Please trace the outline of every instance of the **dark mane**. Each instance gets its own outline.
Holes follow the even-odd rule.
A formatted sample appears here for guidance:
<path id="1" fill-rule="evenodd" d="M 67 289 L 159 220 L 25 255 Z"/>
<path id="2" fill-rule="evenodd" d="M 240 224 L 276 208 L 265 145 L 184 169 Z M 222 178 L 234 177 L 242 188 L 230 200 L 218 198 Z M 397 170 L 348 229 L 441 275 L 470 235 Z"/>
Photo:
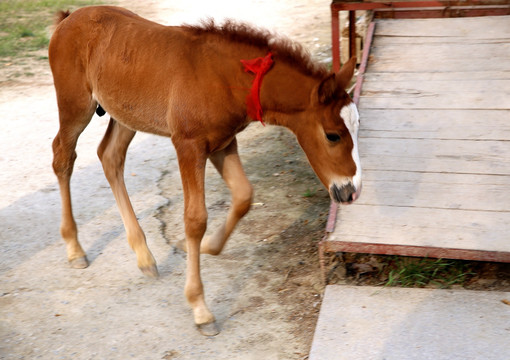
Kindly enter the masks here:
<path id="1" fill-rule="evenodd" d="M 230 20 L 226 20 L 223 24 L 217 25 L 213 19 L 208 19 L 203 21 L 198 25 L 185 25 L 183 26 L 198 35 L 207 34 L 214 34 L 233 42 L 237 42 L 247 44 L 264 49 L 273 53 L 276 59 L 282 60 L 294 66 L 307 75 L 322 79 L 327 76 L 329 72 L 326 67 L 313 61 L 309 52 L 300 44 L 285 37 L 279 36 L 265 29 L 258 28 L 251 25 Z"/>

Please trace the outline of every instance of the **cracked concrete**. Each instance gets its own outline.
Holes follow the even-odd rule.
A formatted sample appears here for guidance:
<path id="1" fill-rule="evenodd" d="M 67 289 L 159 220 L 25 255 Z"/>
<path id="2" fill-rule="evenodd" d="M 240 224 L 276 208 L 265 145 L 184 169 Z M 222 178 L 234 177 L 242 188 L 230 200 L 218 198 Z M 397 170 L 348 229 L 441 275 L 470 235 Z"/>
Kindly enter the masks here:
<path id="1" fill-rule="evenodd" d="M 108 117 L 95 117 L 80 138 L 72 184 L 73 203 L 81 241 L 91 263 L 86 270 L 69 269 L 58 229 L 60 218 L 60 196 L 51 165 L 51 142 L 58 129 L 56 101 L 47 64 L 42 64 L 35 78 L 19 79 L 14 85 L 1 87 L 0 98 L 3 130 L 0 134 L 0 314 L 0 358 L 20 359 L 304 359 L 308 353 L 320 301 L 318 265 L 315 253 L 315 232 L 321 232 L 329 201 L 326 192 L 317 190 L 312 198 L 301 197 L 306 190 L 321 188 L 291 134 L 276 128 L 249 127 L 240 139 L 241 152 L 256 191 L 255 206 L 220 257 L 203 257 L 203 277 L 208 301 L 223 332 L 215 338 L 204 338 L 195 330 L 191 313 L 184 299 L 185 255 L 168 245 L 183 237 L 181 186 L 175 152 L 169 139 L 138 133 L 129 149 L 126 164 L 126 183 L 133 205 L 159 267 L 160 280 L 145 279 L 137 268 L 134 253 L 130 250 L 116 205 L 95 152 L 106 128 Z M 302 1 L 268 2 L 255 1 L 227 14 L 281 31 L 301 41 L 324 59 L 329 43 L 329 17 L 327 3 Z M 134 10 L 155 20 L 178 22 L 192 13 L 195 19 L 204 17 L 195 6 L 184 1 L 149 1 L 142 6 L 137 2 Z M 211 165 L 208 171 L 210 225 L 213 229 L 225 216 L 230 195 Z"/>
<path id="2" fill-rule="evenodd" d="M 175 153 L 169 139 L 138 133 L 128 153 L 126 164 L 126 184 L 136 211 L 160 270 L 160 280 L 144 278 L 136 266 L 136 258 L 127 243 L 119 213 L 95 152 L 108 120 L 96 116 L 80 138 L 72 184 L 75 215 L 79 228 L 79 237 L 90 261 L 89 268 L 82 270 L 70 269 L 67 263 L 64 244 L 59 236 L 60 206 L 59 192 L 51 168 L 51 141 L 57 130 L 56 109 L 52 86 L 40 86 L 36 88 L 17 87 L 3 91 L 0 97 L 0 108 L 10 127 L 0 134 L 0 181 L 1 257 L 0 274 L 2 286 L 0 293 L 0 357 L 16 359 L 171 359 L 301 359 L 308 351 L 315 321 L 312 316 L 307 323 L 288 321 L 295 307 L 279 298 L 294 286 L 285 283 L 292 268 L 287 269 L 281 253 L 273 245 L 286 246 L 286 256 L 297 263 L 293 250 L 270 234 L 280 234 L 317 215 L 313 210 L 304 217 L 305 208 L 296 204 L 304 200 L 286 198 L 283 186 L 273 186 L 272 191 L 255 180 L 256 191 L 264 196 L 256 200 L 268 203 L 274 200 L 273 206 L 255 207 L 221 257 L 203 257 L 203 278 L 209 303 L 223 332 L 214 339 L 203 338 L 194 328 L 192 316 L 183 296 L 185 276 L 185 255 L 168 245 L 183 237 L 181 186 Z M 295 141 L 291 135 L 276 128 L 251 127 L 240 143 L 252 148 L 245 151 L 249 167 L 262 142 L 275 141 L 265 150 L 283 153 L 286 146 L 296 150 Z M 207 166 L 210 221 L 212 229 L 224 218 L 230 196 L 212 166 Z M 292 163 L 304 169 L 313 186 L 318 185 L 304 159 Z M 311 287 L 297 283 L 299 290 L 315 301 L 319 295 Z M 267 166 L 267 157 L 256 164 L 259 169 L 252 178 L 256 179 Z M 295 336 L 296 326 L 306 329 L 305 339 Z M 307 305 L 293 292 L 298 307 Z M 327 209 L 327 196 L 317 201 Z M 318 273 L 311 272 L 311 279 L 320 279 Z M 276 261 L 269 259 L 275 251 Z"/>

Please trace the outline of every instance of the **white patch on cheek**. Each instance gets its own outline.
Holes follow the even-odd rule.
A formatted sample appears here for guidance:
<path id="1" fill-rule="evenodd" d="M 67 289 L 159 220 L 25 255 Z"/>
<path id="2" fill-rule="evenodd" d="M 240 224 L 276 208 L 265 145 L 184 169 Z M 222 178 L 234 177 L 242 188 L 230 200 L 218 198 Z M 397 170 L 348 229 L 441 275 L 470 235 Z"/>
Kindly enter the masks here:
<path id="1" fill-rule="evenodd" d="M 358 196 L 361 189 L 361 178 L 362 172 L 359 155 L 358 148 L 358 142 L 359 120 L 359 114 L 356 106 L 352 101 L 350 104 L 343 107 L 340 112 L 340 115 L 349 131 L 353 142 L 352 157 L 356 165 L 356 173 L 352 180 L 358 194 Z"/>

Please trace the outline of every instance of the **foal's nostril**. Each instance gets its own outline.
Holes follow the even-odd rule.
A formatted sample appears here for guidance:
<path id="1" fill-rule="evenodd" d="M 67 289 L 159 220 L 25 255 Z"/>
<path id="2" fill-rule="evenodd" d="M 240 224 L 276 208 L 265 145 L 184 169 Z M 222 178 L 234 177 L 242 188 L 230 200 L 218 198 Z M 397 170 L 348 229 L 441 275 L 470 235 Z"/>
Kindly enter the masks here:
<path id="1" fill-rule="evenodd" d="M 331 192 L 334 198 L 337 202 L 341 202 L 346 203 L 351 202 L 354 200 L 353 196 L 356 192 L 356 190 L 354 186 L 350 183 L 345 185 L 344 185 L 340 188 L 335 185 L 332 186 Z"/>

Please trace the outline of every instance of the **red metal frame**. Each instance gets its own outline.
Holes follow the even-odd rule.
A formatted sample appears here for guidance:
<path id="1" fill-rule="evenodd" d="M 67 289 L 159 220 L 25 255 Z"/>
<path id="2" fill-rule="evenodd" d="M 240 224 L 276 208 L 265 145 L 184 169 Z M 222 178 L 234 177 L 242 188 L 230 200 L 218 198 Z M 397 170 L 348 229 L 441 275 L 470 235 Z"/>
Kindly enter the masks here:
<path id="1" fill-rule="evenodd" d="M 361 63 L 357 74 L 356 83 L 353 96 L 353 102 L 358 106 L 362 87 L 363 77 L 366 70 L 366 66 L 368 62 L 368 58 L 372 40 L 375 29 L 375 23 L 371 22 L 368 28 L 367 33 L 365 45 L 367 51 L 363 52 Z M 335 202 L 331 202 L 329 212 L 326 228 L 327 233 L 335 231 L 334 230 L 336 219 L 336 215 L 338 208 L 338 204 Z"/>
<path id="2" fill-rule="evenodd" d="M 392 0 L 388 1 L 380 0 L 370 0 L 358 1 L 339 0 L 331 2 L 332 46 L 332 51 L 333 69 L 336 73 L 340 68 L 340 39 L 339 26 L 340 28 L 339 15 L 339 11 L 349 11 L 349 57 L 355 56 L 355 10 L 374 10 L 377 17 L 386 18 L 423 18 L 481 16 L 496 15 L 510 15 L 510 5 L 508 0 L 438 0 L 420 1 Z"/>
<path id="3" fill-rule="evenodd" d="M 461 249 L 449 248 L 431 247 L 403 245 L 393 244 L 393 245 L 369 243 L 349 242 L 344 241 L 338 242 L 330 242 L 322 243 L 323 251 L 328 252 L 334 252 L 338 251 L 345 252 L 355 252 L 373 254 L 392 255 L 396 254 L 406 256 L 442 258 L 483 261 L 500 262 L 510 262 L 510 253 L 506 252 Z"/>
<path id="4" fill-rule="evenodd" d="M 460 249 L 450 248 L 427 247 L 392 244 L 381 244 L 365 243 L 342 241 L 329 241 L 325 239 L 319 243 L 319 254 L 322 279 L 325 285 L 327 282 L 326 267 L 324 253 L 329 252 L 350 252 L 385 255 L 396 255 L 418 257 L 442 258 L 479 261 L 498 262 L 510 262 L 510 253 L 504 252 Z"/>
<path id="5" fill-rule="evenodd" d="M 345 250 L 335 250 L 340 242 L 332 242 L 327 240 L 328 234 L 334 231 L 335 227 L 337 211 L 338 211 L 338 203 L 331 201 L 326 228 L 326 235 L 319 243 L 319 258 L 323 283 L 327 282 L 325 270 L 325 265 L 324 252 L 335 251 L 347 251 Z M 353 98 L 353 102 L 359 106 L 359 102 L 364 74 L 367 66 L 370 50 L 375 29 L 375 22 L 371 22 L 367 30 L 365 42 L 365 50 L 363 53 L 356 80 L 356 83 Z"/>

